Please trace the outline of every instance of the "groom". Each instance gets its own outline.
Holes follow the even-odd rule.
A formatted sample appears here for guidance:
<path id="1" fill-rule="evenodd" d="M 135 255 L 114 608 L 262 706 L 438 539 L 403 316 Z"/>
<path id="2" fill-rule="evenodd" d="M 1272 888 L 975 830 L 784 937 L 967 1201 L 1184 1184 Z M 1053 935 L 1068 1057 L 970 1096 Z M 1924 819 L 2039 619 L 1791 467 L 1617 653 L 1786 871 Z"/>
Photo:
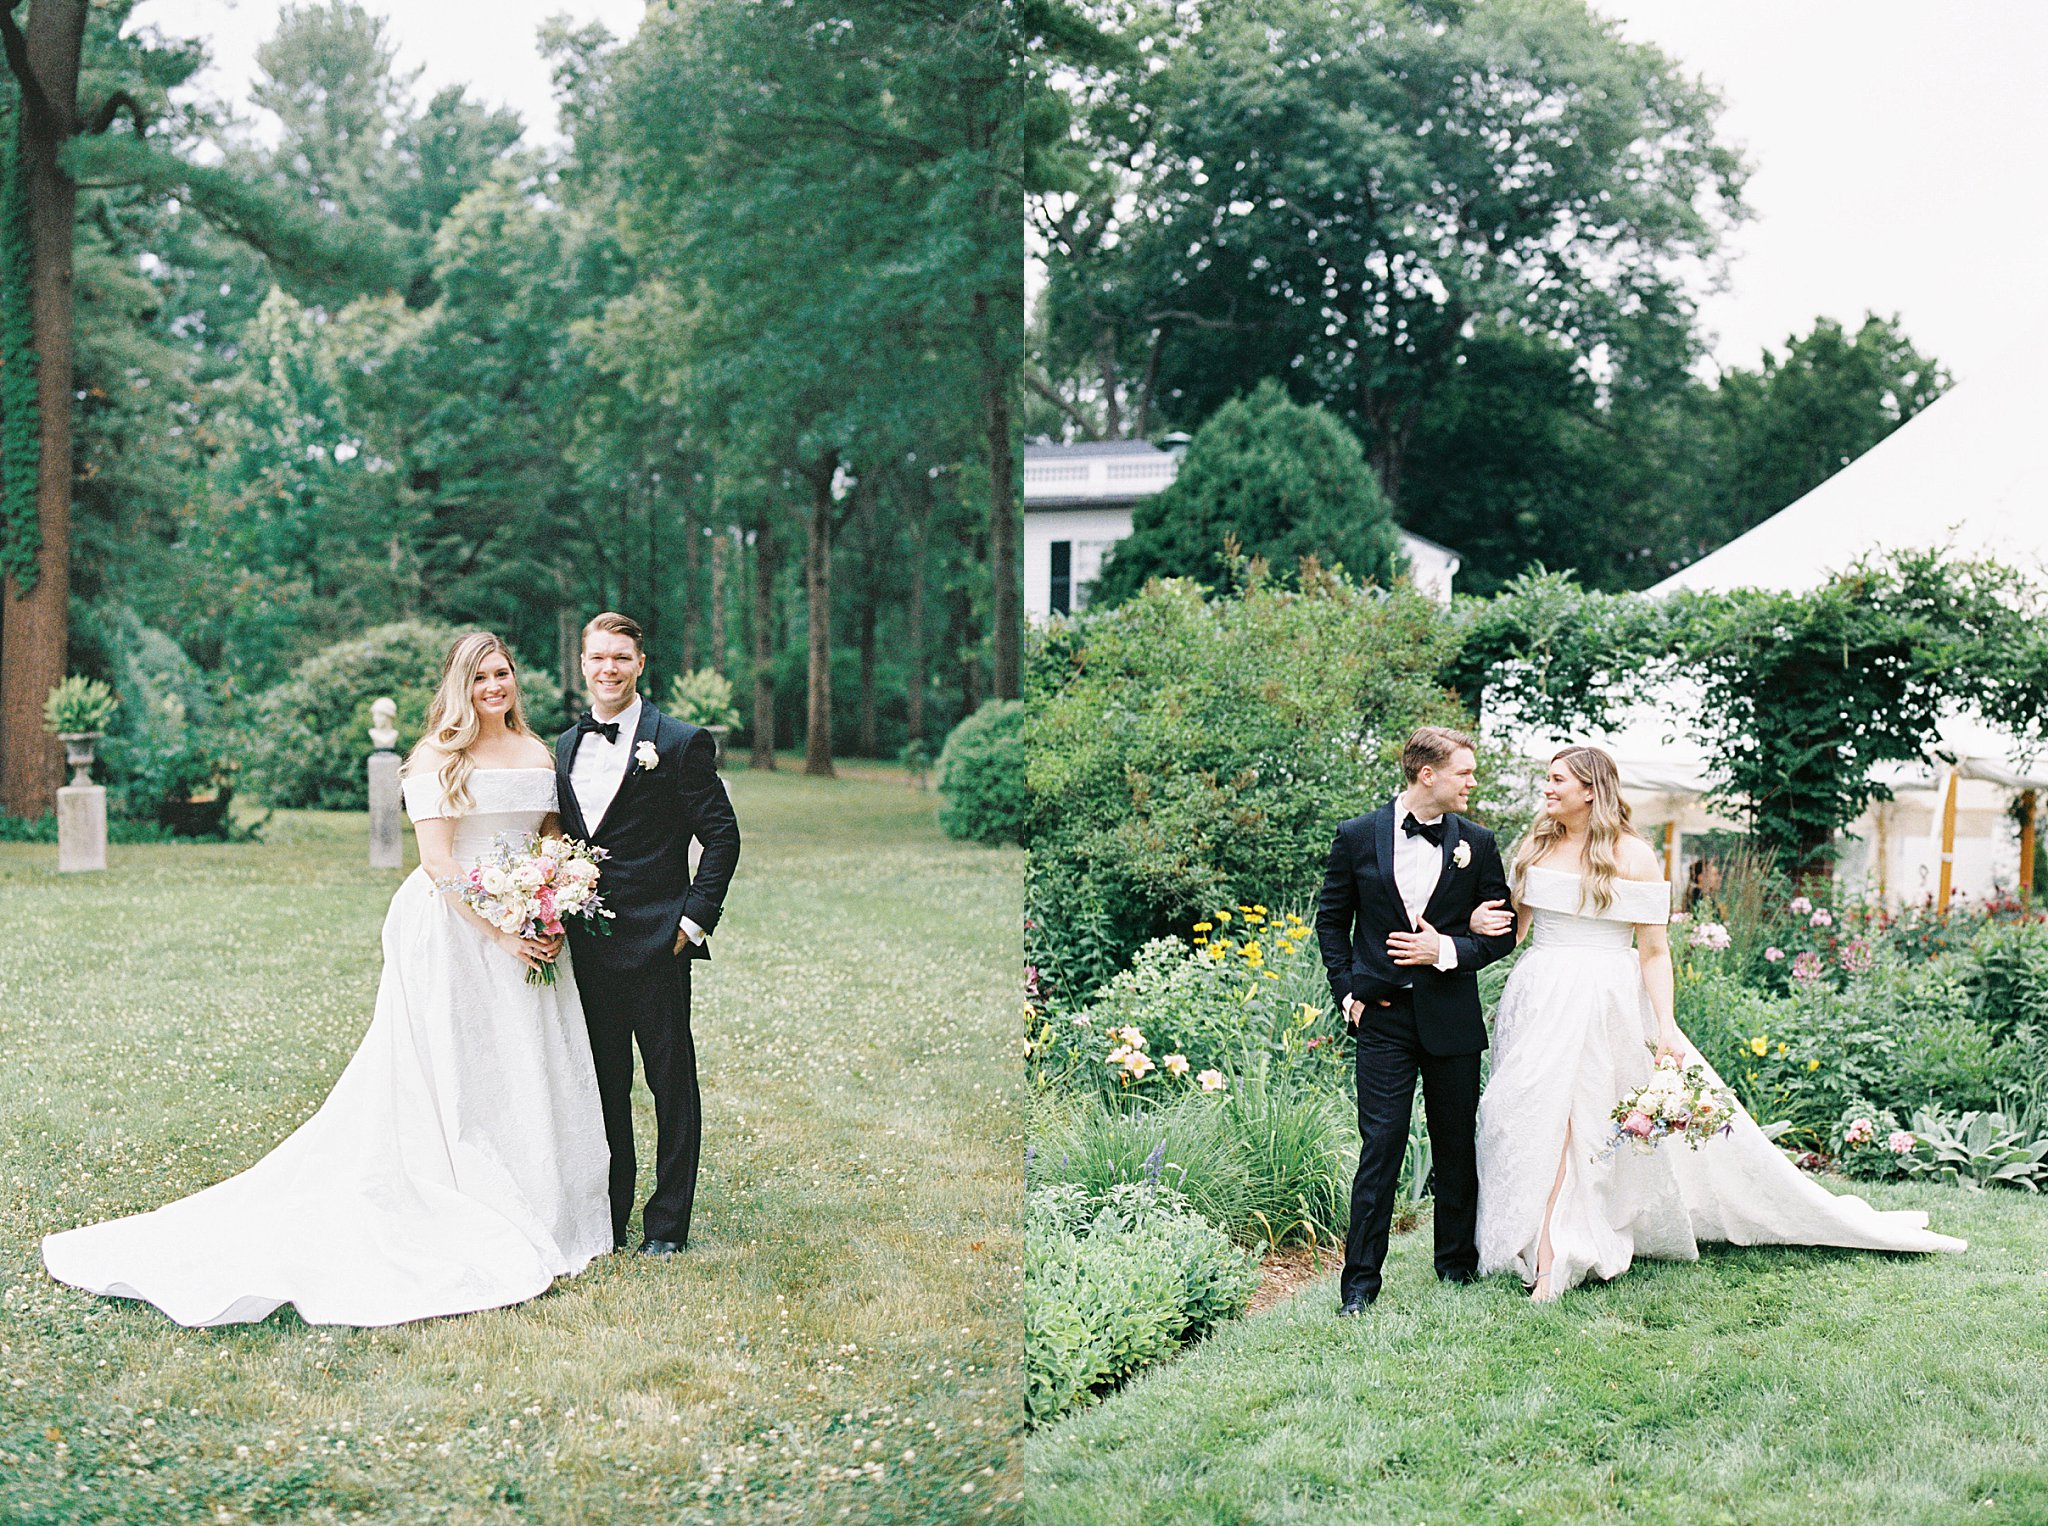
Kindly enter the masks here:
<path id="1" fill-rule="evenodd" d="M 636 1180 L 632 1114 L 633 1045 L 636 1038 L 656 1113 L 656 1183 L 644 1210 L 642 1254 L 672 1255 L 686 1245 L 697 1177 L 701 1129 L 700 1097 L 690 1022 L 690 961 L 705 957 L 739 853 L 741 834 L 716 766 L 715 742 L 710 732 L 666 716 L 636 693 L 646 663 L 641 626 L 623 614 L 595 615 L 582 633 L 581 666 L 592 708 L 556 741 L 558 793 L 564 832 L 608 850 L 598 885 L 612 917 L 609 936 L 594 935 L 576 922 L 568 933 L 593 1054 L 610 1156 L 610 1204 L 615 1248 L 625 1246 Z M 694 874 L 688 857 L 692 837 L 703 849 Z"/>
<path id="2" fill-rule="evenodd" d="M 1356 1032 L 1357 1112 L 1362 1145 L 1353 1185 L 1339 1315 L 1356 1315 L 1377 1298 L 1419 1072 L 1435 1172 L 1435 1270 L 1445 1281 L 1469 1282 L 1477 1275 L 1476 1219 L 1478 1188 L 1475 1139 L 1481 1053 L 1488 1045 L 1475 973 L 1514 949 L 1514 934 L 1476 935 L 1469 924 L 1483 903 L 1503 909 L 1510 893 L 1492 834 L 1461 816 L 1475 781 L 1475 741 L 1462 732 L 1429 725 L 1414 732 L 1402 751 L 1406 789 L 1377 811 L 1341 823 L 1331 850 L 1315 926 L 1334 1001 Z"/>

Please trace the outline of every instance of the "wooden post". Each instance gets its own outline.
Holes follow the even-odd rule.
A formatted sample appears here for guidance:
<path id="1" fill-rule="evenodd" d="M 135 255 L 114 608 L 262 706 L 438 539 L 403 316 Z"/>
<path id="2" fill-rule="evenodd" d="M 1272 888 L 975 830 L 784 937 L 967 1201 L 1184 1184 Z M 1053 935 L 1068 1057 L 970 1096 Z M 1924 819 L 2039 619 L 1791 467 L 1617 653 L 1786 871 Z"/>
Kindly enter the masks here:
<path id="1" fill-rule="evenodd" d="M 1679 854 L 1681 834 L 1679 821 L 1674 819 L 1666 824 L 1665 861 L 1664 867 L 1667 882 L 1676 890 L 1678 878 Z"/>
<path id="2" fill-rule="evenodd" d="M 2037 790 L 2029 789 L 2022 792 L 2020 799 L 2020 842 L 2019 897 L 2022 905 L 2030 904 L 2035 871 L 2037 828 Z"/>
<path id="3" fill-rule="evenodd" d="M 1959 771 L 1952 764 L 1948 771 L 1941 822 L 1940 854 L 1937 899 L 1939 914 L 1946 917 L 1952 892 Z"/>

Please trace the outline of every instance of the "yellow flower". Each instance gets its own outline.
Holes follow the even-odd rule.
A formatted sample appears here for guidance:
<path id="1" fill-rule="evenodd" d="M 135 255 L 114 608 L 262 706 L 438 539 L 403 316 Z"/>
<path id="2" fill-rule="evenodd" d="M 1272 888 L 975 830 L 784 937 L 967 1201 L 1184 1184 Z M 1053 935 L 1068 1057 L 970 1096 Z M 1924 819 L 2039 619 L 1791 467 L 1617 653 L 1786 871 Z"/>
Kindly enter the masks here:
<path id="1" fill-rule="evenodd" d="M 1759 1035 L 1752 1038 L 1747 1046 L 1752 1054 L 1761 1058 L 1767 1054 L 1769 1046 L 1766 1036 Z"/>
<path id="2" fill-rule="evenodd" d="M 1260 924 L 1264 922 L 1266 918 L 1255 912 L 1246 914 L 1245 920 L 1251 924 Z"/>
<path id="3" fill-rule="evenodd" d="M 1277 981 L 1280 977 L 1276 972 L 1268 971 L 1263 971 L 1264 979 Z"/>
<path id="4" fill-rule="evenodd" d="M 1204 920 L 1193 924 L 1193 931 L 1199 933 L 1206 933 L 1213 930 L 1213 925 L 1210 921 Z"/>
<path id="5" fill-rule="evenodd" d="M 1818 1069 L 1820 1063 L 1818 1059 L 1810 1059 L 1806 1068 L 1810 1072 Z"/>
<path id="6" fill-rule="evenodd" d="M 1788 1046 L 1781 1042 L 1777 1047 L 1777 1056 L 1782 1058 L 1787 1055 L 1789 1051 Z"/>
<path id="7" fill-rule="evenodd" d="M 1255 904 L 1251 909 L 1262 916 L 1268 914 L 1268 909 L 1265 905 L 1259 904 Z"/>
<path id="8" fill-rule="evenodd" d="M 1232 920 L 1231 913 L 1227 911 L 1220 911 L 1215 914 L 1215 920 L 1219 923 L 1226 925 Z"/>
<path id="9" fill-rule="evenodd" d="M 1207 936 L 1198 936 L 1193 939 L 1193 945 L 1199 948 L 1205 946 L 1208 942 Z"/>

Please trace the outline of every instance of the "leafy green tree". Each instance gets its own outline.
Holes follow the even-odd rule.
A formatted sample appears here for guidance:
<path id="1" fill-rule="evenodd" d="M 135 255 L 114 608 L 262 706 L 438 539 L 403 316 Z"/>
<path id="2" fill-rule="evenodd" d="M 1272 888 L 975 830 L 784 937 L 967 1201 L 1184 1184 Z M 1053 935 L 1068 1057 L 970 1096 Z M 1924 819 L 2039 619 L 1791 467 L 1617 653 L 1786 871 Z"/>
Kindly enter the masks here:
<path id="1" fill-rule="evenodd" d="M 1109 178 L 1098 194 L 1042 200 L 1038 214 L 1051 251 L 1047 384 L 1100 415 L 1119 391 L 1136 397 L 1116 410 L 1142 434 L 1159 418 L 1198 422 L 1250 377 L 1282 377 L 1297 400 L 1323 402 L 1358 432 L 1388 497 L 1401 504 L 1416 433 L 1479 323 L 1489 319 L 1549 337 L 1588 365 L 1598 355 L 1630 377 L 1677 375 L 1696 352 L 1685 265 L 1715 259 L 1722 232 L 1740 213 L 1741 164 L 1713 135 L 1717 101 L 1655 49 L 1631 43 L 1582 5 L 1535 0 L 1448 6 L 1413 0 L 1264 0 L 1226 7 L 1132 6 L 1129 30 L 1148 54 L 1146 67 L 1083 75 L 1078 123 Z"/>
<path id="2" fill-rule="evenodd" d="M 1872 314 L 1852 334 L 1834 319 L 1820 318 L 1806 335 L 1790 337 L 1783 355 L 1766 352 L 1758 370 L 1732 370 L 1719 379 L 1710 416 L 1719 447 L 1709 522 L 1698 527 L 1702 550 L 1716 547 L 1786 507 L 1867 451 L 1943 393 L 1951 381 L 1937 361 L 1919 351 L 1901 329 L 1897 318 L 1884 319 Z"/>
<path id="3" fill-rule="evenodd" d="M 1110 605 L 1133 596 L 1151 577 L 1213 578 L 1227 545 L 1264 560 L 1285 576 L 1307 557 L 1360 577 L 1387 583 L 1401 562 L 1398 535 L 1383 497 L 1355 437 L 1324 408 L 1291 403 L 1279 383 L 1267 380 L 1246 398 L 1227 401 L 1196 432 L 1173 484 L 1137 505 L 1131 535 L 1117 545 L 1090 595 L 1094 601 Z"/>

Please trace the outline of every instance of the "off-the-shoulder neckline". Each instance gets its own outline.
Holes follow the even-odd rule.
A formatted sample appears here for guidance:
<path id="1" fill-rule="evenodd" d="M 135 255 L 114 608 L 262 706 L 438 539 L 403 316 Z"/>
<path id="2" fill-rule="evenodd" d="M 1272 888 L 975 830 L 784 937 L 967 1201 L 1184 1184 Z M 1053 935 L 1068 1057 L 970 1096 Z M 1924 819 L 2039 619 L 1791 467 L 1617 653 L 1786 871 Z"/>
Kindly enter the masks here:
<path id="1" fill-rule="evenodd" d="M 1533 864 L 1527 867 L 1532 871 L 1549 873 L 1577 880 L 1585 877 L 1582 871 L 1569 871 L 1541 864 Z M 1613 883 L 1652 886 L 1668 886 L 1670 882 L 1664 879 L 1653 881 L 1639 881 L 1617 876 Z"/>

